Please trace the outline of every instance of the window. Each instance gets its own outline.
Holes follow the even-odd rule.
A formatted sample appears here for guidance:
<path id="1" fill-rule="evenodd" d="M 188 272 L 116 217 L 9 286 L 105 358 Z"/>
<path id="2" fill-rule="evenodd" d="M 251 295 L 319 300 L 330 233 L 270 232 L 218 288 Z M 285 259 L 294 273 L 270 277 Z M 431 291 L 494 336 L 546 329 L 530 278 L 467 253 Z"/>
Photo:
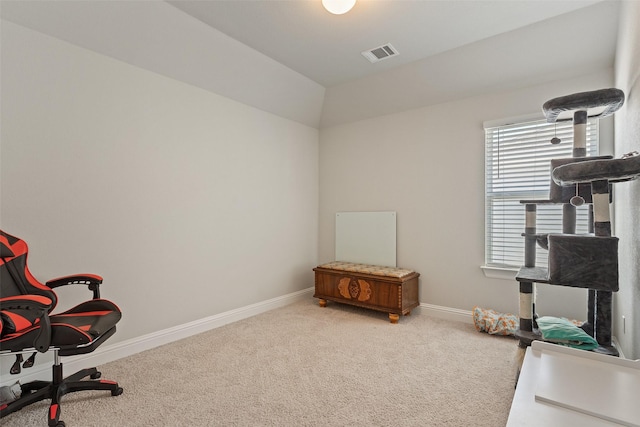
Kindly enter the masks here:
<path id="1" fill-rule="evenodd" d="M 544 120 L 539 120 L 489 127 L 485 123 L 485 199 L 486 206 L 485 221 L 485 267 L 518 269 L 524 262 L 524 250 L 525 208 L 520 200 L 540 199 L 545 200 L 549 198 L 550 170 L 550 160 L 571 157 L 573 148 L 573 121 L 548 123 Z M 537 205 L 537 233 L 562 232 L 562 205 Z M 589 119 L 587 125 L 587 156 L 596 156 L 598 149 L 598 119 Z M 586 233 L 588 228 L 588 204 L 577 208 L 576 233 Z M 539 248 L 536 252 L 536 265 L 547 265 L 547 252 Z M 554 145 L 549 142 L 555 136 L 561 139 L 561 143 Z"/>

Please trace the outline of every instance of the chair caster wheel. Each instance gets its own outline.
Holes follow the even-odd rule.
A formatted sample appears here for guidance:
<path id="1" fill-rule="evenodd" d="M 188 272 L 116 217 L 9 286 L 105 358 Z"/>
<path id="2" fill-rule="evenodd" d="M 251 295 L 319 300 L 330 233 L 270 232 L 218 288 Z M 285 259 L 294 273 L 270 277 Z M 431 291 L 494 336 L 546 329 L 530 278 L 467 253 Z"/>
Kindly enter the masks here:
<path id="1" fill-rule="evenodd" d="M 99 371 L 95 373 L 90 375 L 90 378 L 93 379 L 99 379 L 101 376 L 101 371 L 100 373 Z"/>
<path id="2" fill-rule="evenodd" d="M 122 394 L 123 392 L 123 388 L 121 387 L 119 387 L 115 390 L 114 390 L 111 392 L 112 396 L 117 396 Z"/>

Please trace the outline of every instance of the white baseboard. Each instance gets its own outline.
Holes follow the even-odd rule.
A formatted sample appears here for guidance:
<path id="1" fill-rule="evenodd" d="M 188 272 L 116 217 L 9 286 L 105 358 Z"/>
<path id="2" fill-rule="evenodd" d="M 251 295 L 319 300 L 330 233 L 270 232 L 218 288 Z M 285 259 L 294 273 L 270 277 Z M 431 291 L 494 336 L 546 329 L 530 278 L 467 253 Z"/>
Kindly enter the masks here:
<path id="1" fill-rule="evenodd" d="M 205 318 L 110 345 L 103 345 L 91 353 L 83 355 L 64 357 L 63 361 L 66 373 L 71 373 L 82 369 L 100 365 L 188 337 L 241 320 L 287 305 L 307 297 L 312 294 L 314 287 L 306 289 L 247 306 L 225 312 Z M 22 375 L 3 376 L 0 386 L 12 384 L 19 380 L 22 384 L 35 380 L 51 380 L 51 362 L 47 363 L 40 363 L 35 366 L 24 371 Z"/>
<path id="2" fill-rule="evenodd" d="M 420 306 L 423 312 L 434 317 L 452 321 L 458 321 L 466 323 L 473 323 L 473 319 L 472 312 L 470 311 L 447 307 L 434 305 L 433 304 L 421 303 Z"/>

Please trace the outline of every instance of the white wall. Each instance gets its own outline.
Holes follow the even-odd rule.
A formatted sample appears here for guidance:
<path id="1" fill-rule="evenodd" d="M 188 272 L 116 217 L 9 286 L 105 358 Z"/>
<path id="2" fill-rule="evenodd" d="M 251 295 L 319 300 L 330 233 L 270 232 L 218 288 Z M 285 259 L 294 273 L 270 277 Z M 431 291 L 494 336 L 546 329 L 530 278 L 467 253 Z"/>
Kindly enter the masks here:
<path id="1" fill-rule="evenodd" d="M 76 272 L 92 272 L 104 275 L 103 296 L 116 302 L 125 314 L 109 344 L 311 287 L 317 252 L 318 183 L 318 130 L 63 42 L 3 20 L 2 25 L 2 118 L 0 226 L 30 243 L 30 270 L 41 280 Z M 72 299 L 89 296 L 79 289 L 60 291 Z"/>
<path id="2" fill-rule="evenodd" d="M 620 292 L 614 294 L 614 334 L 618 339 L 627 358 L 640 358 L 640 180 L 615 185 L 615 204 L 615 233 L 619 238 Z M 626 0 L 622 5 L 620 20 L 620 29 L 616 60 L 616 86 L 626 93 L 626 104 L 615 114 L 615 152 L 618 157 L 631 151 L 640 151 L 640 26 L 640 2 Z M 623 323 L 622 316 L 626 317 L 626 328 Z"/>
<path id="3" fill-rule="evenodd" d="M 397 266 L 420 272 L 420 302 L 470 311 L 475 305 L 518 314 L 518 286 L 515 280 L 486 279 L 480 267 L 484 262 L 484 121 L 519 116 L 539 112 L 543 103 L 550 98 L 580 91 L 610 87 L 613 81 L 613 69 L 605 69 L 599 72 L 574 79 L 465 99 L 461 101 L 417 109 L 323 129 L 320 134 L 320 209 L 319 262 L 331 261 L 334 256 L 334 214 L 338 211 L 397 211 Z M 538 313 L 586 319 L 586 290 L 539 285 Z"/>

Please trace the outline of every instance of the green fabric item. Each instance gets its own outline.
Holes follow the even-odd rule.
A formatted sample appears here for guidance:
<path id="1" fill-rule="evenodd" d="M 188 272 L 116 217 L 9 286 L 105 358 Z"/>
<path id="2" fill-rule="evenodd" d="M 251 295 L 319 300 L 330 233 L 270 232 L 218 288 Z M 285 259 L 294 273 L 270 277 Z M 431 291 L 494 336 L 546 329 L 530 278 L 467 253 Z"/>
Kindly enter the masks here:
<path id="1" fill-rule="evenodd" d="M 551 342 L 585 350 L 591 350 L 597 348 L 599 345 L 597 341 L 580 328 L 567 319 L 548 316 L 544 316 L 537 319 L 536 322 L 544 340 Z"/>

